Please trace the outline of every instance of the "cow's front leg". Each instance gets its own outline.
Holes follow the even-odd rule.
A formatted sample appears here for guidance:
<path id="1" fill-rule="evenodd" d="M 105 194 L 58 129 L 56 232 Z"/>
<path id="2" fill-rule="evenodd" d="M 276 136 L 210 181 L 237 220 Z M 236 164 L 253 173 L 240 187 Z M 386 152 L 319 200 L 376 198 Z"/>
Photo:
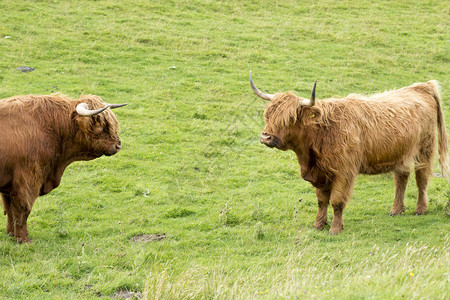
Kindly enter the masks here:
<path id="1" fill-rule="evenodd" d="M 13 198 L 11 209 L 13 224 L 13 232 L 15 239 L 18 243 L 30 243 L 31 241 L 28 236 L 27 223 L 27 219 L 31 211 L 28 205 L 22 205 L 22 203 L 15 203 Z"/>
<path id="2" fill-rule="evenodd" d="M 334 214 L 331 226 L 329 233 L 333 235 L 339 234 L 344 228 L 343 217 L 343 212 L 345 207 L 345 203 L 340 203 L 338 204 L 332 204 L 334 212 Z"/>
<path id="3" fill-rule="evenodd" d="M 32 207 L 37 197 L 38 194 L 22 190 L 17 193 L 11 193 L 11 204 L 10 209 L 13 221 L 13 226 L 14 236 L 17 242 L 22 243 L 30 243 L 31 241 L 29 237 L 28 238 L 27 219 L 31 212 Z"/>
<path id="4" fill-rule="evenodd" d="M 313 225 L 313 227 L 319 230 L 323 230 L 325 226 L 327 223 L 327 209 L 329 204 L 331 192 L 329 188 L 327 189 L 316 188 L 316 194 L 318 201 L 318 211 L 316 219 Z"/>
<path id="5" fill-rule="evenodd" d="M 343 212 L 345 207 L 351 196 L 352 191 L 354 182 L 354 176 L 345 176 L 347 177 L 336 176 L 333 182 L 330 198 L 330 201 L 334 211 L 334 215 L 329 233 L 333 235 L 339 234 L 343 230 L 344 226 L 343 219 Z"/>
<path id="6" fill-rule="evenodd" d="M 31 241 L 28 236 L 27 221 L 29 215 L 30 215 L 34 202 L 39 195 L 41 184 L 39 181 L 40 175 L 36 170 L 40 170 L 37 166 L 33 172 L 27 172 L 27 170 L 15 170 L 15 175 L 13 180 L 11 192 L 9 193 L 10 201 L 10 211 L 12 216 L 14 236 L 17 242 L 22 243 L 30 243 Z"/>

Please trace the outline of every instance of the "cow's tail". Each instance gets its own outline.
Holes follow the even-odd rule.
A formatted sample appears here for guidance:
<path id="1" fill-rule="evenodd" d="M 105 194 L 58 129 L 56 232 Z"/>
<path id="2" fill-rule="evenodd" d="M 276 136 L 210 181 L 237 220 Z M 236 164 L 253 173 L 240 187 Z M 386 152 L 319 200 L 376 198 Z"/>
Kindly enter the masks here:
<path id="1" fill-rule="evenodd" d="M 443 177 L 447 177 L 449 175 L 448 158 L 448 139 L 445 124 L 443 112 L 441 104 L 442 100 L 440 94 L 440 85 L 436 80 L 432 80 L 427 83 L 432 87 L 432 95 L 436 101 L 437 107 L 437 115 L 438 137 L 438 143 L 439 163 L 441 167 L 441 172 Z"/>

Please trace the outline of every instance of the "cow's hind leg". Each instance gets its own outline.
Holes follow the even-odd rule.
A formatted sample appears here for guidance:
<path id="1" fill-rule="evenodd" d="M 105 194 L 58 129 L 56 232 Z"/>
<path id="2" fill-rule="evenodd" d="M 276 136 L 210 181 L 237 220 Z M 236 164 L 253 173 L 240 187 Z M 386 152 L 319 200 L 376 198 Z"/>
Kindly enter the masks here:
<path id="1" fill-rule="evenodd" d="M 427 209 L 427 198 L 426 191 L 429 179 L 432 173 L 432 161 L 434 149 L 434 139 L 431 139 L 431 142 L 429 144 L 425 144 L 418 157 L 415 167 L 416 182 L 418 189 L 418 197 L 416 211 L 416 215 L 421 215 L 426 213 Z"/>
<path id="2" fill-rule="evenodd" d="M 316 219 L 313 225 L 313 227 L 319 230 L 325 229 L 324 228 L 327 223 L 327 210 L 329 203 L 331 191 L 328 187 L 328 189 L 324 189 L 316 188 L 316 194 L 318 201 L 318 211 Z"/>
<path id="3" fill-rule="evenodd" d="M 409 172 L 395 171 L 394 174 L 394 180 L 396 189 L 395 190 L 395 197 L 393 206 L 390 212 L 390 216 L 392 216 L 400 214 L 405 211 L 404 200 L 404 196 L 409 176 Z"/>
<path id="4" fill-rule="evenodd" d="M 429 178 L 431 174 L 431 165 L 430 168 L 426 167 L 428 168 L 420 169 L 416 170 L 416 182 L 418 189 L 418 197 L 416 211 L 416 215 L 421 215 L 426 213 L 427 209 L 427 198 L 426 191 L 428 183 Z"/>
<path id="5" fill-rule="evenodd" d="M 344 226 L 343 219 L 343 212 L 346 204 L 350 199 L 353 188 L 354 182 L 354 175 L 347 175 L 346 177 L 336 176 L 333 182 L 332 187 L 330 198 L 330 201 L 334 211 L 334 215 L 329 233 L 333 235 L 339 234 L 343 230 Z"/>
<path id="6" fill-rule="evenodd" d="M 2 194 L 3 203 L 4 213 L 7 216 L 6 233 L 11 236 L 14 236 L 14 225 L 13 216 L 11 210 L 11 200 L 9 196 L 10 195 Z"/>

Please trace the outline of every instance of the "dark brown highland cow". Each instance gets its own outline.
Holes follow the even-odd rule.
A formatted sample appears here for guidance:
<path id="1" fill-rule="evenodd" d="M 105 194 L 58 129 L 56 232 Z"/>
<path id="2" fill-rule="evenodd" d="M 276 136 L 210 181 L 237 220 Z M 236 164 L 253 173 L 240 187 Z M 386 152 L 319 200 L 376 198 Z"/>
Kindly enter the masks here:
<path id="1" fill-rule="evenodd" d="M 250 73 L 250 83 L 257 96 L 269 101 L 264 114 L 266 125 L 260 139 L 263 144 L 283 150 L 292 150 L 296 153 L 300 166 L 302 178 L 310 182 L 315 187 L 319 207 L 317 217 L 313 227 L 322 230 L 327 223 L 327 209 L 330 202 L 334 211 L 334 215 L 329 233 L 338 235 L 343 229 L 343 210 L 350 199 L 355 178 L 359 174 L 377 174 L 393 171 L 396 189 L 394 203 L 389 215 L 401 214 L 404 210 L 404 193 L 412 165 L 414 165 L 418 190 L 416 214 L 424 214 L 427 209 L 426 187 L 432 170 L 432 164 L 435 145 L 435 132 L 437 127 L 439 141 L 438 145 L 439 159 L 443 176 L 447 175 L 448 142 L 440 100 L 438 81 L 433 80 L 426 83 L 417 83 L 408 87 L 367 97 L 353 94 L 341 99 L 327 99 L 315 102 L 315 83 L 310 100 L 289 93 L 265 94 L 255 87 Z"/>
<path id="2" fill-rule="evenodd" d="M 17 242 L 30 242 L 27 227 L 27 219 L 37 197 L 48 193 L 59 185 L 65 168 L 74 161 L 89 160 L 105 155 L 109 156 L 117 153 L 121 148 L 121 143 L 118 136 L 119 125 L 115 116 L 108 108 L 116 108 L 127 104 L 105 104 L 100 97 L 92 95 L 85 96 L 76 101 L 59 94 L 44 96 L 19 96 L 0 100 L 0 191 L 2 195 L 4 212 L 7 216 L 6 232 L 15 238 Z"/>

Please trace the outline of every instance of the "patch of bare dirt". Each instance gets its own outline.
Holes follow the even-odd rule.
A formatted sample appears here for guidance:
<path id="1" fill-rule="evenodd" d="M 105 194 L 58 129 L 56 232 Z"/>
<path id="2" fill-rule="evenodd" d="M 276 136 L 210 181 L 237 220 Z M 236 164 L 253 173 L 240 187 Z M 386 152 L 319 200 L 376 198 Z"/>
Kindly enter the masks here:
<path id="1" fill-rule="evenodd" d="M 85 290 L 91 291 L 95 294 L 94 295 L 100 298 L 120 299 L 141 299 L 143 295 L 139 292 L 117 290 L 114 294 L 109 296 L 105 295 L 103 295 L 99 292 L 94 290 L 92 285 L 85 285 Z"/>
<path id="2" fill-rule="evenodd" d="M 131 239 L 132 242 L 144 242 L 144 243 L 156 241 L 160 241 L 165 239 L 167 235 L 163 234 L 141 234 L 133 237 Z"/>
<path id="3" fill-rule="evenodd" d="M 110 298 L 117 299 L 138 299 L 142 298 L 142 294 L 138 292 L 126 291 L 118 291 Z"/>

